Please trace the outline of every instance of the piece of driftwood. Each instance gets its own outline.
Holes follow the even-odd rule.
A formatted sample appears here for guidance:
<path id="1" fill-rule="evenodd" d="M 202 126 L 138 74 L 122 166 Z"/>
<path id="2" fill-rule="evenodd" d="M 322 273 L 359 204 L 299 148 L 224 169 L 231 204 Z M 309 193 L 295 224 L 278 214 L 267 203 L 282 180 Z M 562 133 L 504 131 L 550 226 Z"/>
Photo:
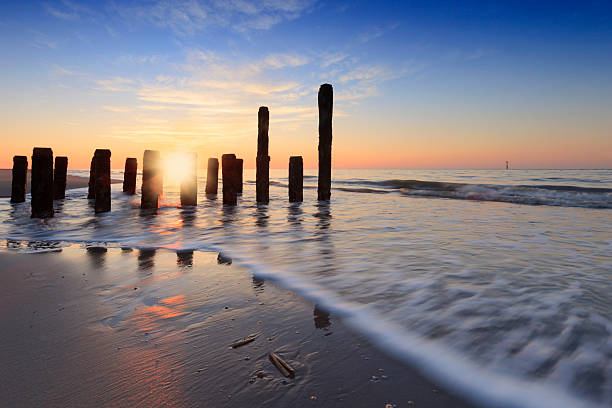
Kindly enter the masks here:
<path id="1" fill-rule="evenodd" d="M 286 362 L 282 359 L 275 353 L 270 353 L 269 356 L 270 361 L 272 362 L 282 375 L 286 377 L 293 378 L 295 377 L 295 370 Z"/>
<path id="2" fill-rule="evenodd" d="M 255 333 L 235 342 L 230 345 L 230 348 L 237 348 L 241 346 L 245 345 L 254 341 L 259 335 L 258 333 Z"/>

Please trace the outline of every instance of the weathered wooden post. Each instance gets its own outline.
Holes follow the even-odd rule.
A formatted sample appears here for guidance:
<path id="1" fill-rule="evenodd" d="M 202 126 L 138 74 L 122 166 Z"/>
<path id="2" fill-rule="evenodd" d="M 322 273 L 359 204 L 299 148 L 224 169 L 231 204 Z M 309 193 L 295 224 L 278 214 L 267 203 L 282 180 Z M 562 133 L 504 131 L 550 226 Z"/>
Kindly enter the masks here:
<path id="1" fill-rule="evenodd" d="M 123 188 L 123 192 L 129 195 L 134 195 L 136 191 L 137 164 L 137 158 L 126 158 L 124 173 Z"/>
<path id="2" fill-rule="evenodd" d="M 162 181 L 160 153 L 157 151 L 149 150 L 145 150 L 143 158 L 143 169 L 141 199 L 141 208 L 158 208 L 159 204 L 159 198 L 162 193 Z"/>
<path id="3" fill-rule="evenodd" d="M 289 202 L 303 202 L 303 160 L 301 156 L 291 156 L 289 162 Z"/>
<path id="4" fill-rule="evenodd" d="M 189 153 L 188 156 L 189 156 L 186 160 L 190 161 L 191 168 L 189 173 L 181 184 L 180 192 L 181 206 L 193 206 L 197 205 L 197 153 Z"/>
<path id="5" fill-rule="evenodd" d="M 260 107 L 258 113 L 258 136 L 257 145 L 256 168 L 256 202 L 261 203 L 269 203 L 269 164 L 270 160 L 268 147 L 269 143 L 268 131 L 269 129 L 269 111 L 267 107 Z"/>
<path id="6" fill-rule="evenodd" d="M 222 169 L 223 191 L 223 204 L 230 205 L 237 205 L 237 181 L 238 177 L 237 172 L 238 165 L 236 163 L 236 158 L 235 154 L 224 154 L 222 157 Z"/>
<path id="7" fill-rule="evenodd" d="M 237 190 L 237 194 L 242 195 L 243 191 L 243 159 L 241 159 L 237 158 L 235 162 L 236 169 L 237 175 L 236 184 Z"/>
<path id="8" fill-rule="evenodd" d="M 333 89 L 331 84 L 322 84 L 319 90 L 318 96 L 319 118 L 319 143 L 318 147 L 319 159 L 318 188 L 318 200 L 329 200 L 331 196 L 331 158 L 332 136 L 332 122 L 333 100 Z"/>
<path id="9" fill-rule="evenodd" d="M 13 156 L 12 180 L 11 197 L 10 203 L 18 203 L 25 202 L 26 196 L 27 178 L 27 174 L 28 162 L 26 156 Z"/>
<path id="10" fill-rule="evenodd" d="M 31 200 L 32 218 L 45 218 L 54 216 L 53 201 L 53 153 L 51 148 L 34 148 L 32 158 L 31 191 Z"/>
<path id="11" fill-rule="evenodd" d="M 94 208 L 96 214 L 111 211 L 111 202 L 110 165 L 111 151 L 107 149 L 96 149 L 94 156 L 95 158 L 94 164 L 95 184 L 94 188 L 95 196 L 95 201 Z"/>
<path id="12" fill-rule="evenodd" d="M 218 178 L 219 162 L 217 158 L 208 158 L 207 174 L 205 194 L 217 194 L 218 188 Z"/>
<path id="13" fill-rule="evenodd" d="M 54 179 L 54 199 L 64 199 L 65 197 L 67 173 L 68 157 L 58 156 L 55 158 Z"/>
<path id="14" fill-rule="evenodd" d="M 88 185 L 88 194 L 87 198 L 90 199 L 94 199 L 95 197 L 95 155 L 94 155 L 91 160 L 90 165 L 90 175 Z"/>

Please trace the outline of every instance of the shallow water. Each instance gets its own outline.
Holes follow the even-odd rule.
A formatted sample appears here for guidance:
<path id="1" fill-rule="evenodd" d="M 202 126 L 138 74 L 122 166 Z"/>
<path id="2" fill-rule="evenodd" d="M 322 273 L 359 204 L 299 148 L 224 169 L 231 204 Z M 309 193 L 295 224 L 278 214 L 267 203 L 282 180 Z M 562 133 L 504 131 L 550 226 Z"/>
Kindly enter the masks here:
<path id="1" fill-rule="evenodd" d="M 141 212 L 138 197 L 122 196 L 119 184 L 113 187 L 113 212 L 95 216 L 84 189 L 68 191 L 66 201 L 56 202 L 56 218 L 43 221 L 29 218 L 30 203 L 11 205 L 6 198 L 0 200 L 0 235 L 12 249 L 24 251 L 48 250 L 72 241 L 99 245 L 185 249 L 216 249 L 227 253 L 262 276 L 268 276 L 346 316 L 348 322 L 394 354 L 409 361 L 442 382 L 492 406 L 578 405 L 612 406 L 612 170 L 451 171 L 349 170 L 335 172 L 331 203 L 316 202 L 316 172 L 306 170 L 304 204 L 288 204 L 285 171 L 271 171 L 270 205 L 255 205 L 254 174 L 246 170 L 244 194 L 236 208 L 224 207 L 220 201 L 204 196 L 205 179 L 199 179 L 200 194 L 197 208 L 180 208 L 177 186 L 165 186 L 164 206 L 156 212 Z"/>

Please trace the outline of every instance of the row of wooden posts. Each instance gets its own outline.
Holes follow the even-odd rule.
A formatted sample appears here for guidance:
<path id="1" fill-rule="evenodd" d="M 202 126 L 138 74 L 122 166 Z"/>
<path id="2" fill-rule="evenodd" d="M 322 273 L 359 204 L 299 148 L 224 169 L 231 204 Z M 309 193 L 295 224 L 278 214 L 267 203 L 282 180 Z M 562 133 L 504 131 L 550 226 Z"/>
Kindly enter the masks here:
<path id="1" fill-rule="evenodd" d="M 53 200 L 65 198 L 68 158 L 61 156 L 56 157 L 54 166 L 52 149 L 35 147 L 32 156 L 31 185 L 31 209 L 33 218 L 45 218 L 54 216 Z M 332 133 L 333 89 L 330 84 L 322 84 L 318 94 L 319 120 L 319 146 L 318 200 L 329 200 L 331 196 L 331 155 Z M 94 199 L 95 213 L 109 212 L 111 208 L 111 182 L 110 165 L 111 151 L 107 149 L 97 149 L 91 161 L 88 189 L 88 199 Z M 256 202 L 261 203 L 269 203 L 269 166 L 270 158 L 268 150 L 269 111 L 267 107 L 260 107 L 258 113 L 258 131 L 256 165 Z M 159 151 L 145 150 L 143 160 L 141 199 L 141 208 L 159 208 L 159 199 L 163 192 L 162 186 L 163 174 Z M 238 158 L 233 154 L 224 154 L 221 159 L 223 188 L 223 205 L 237 205 L 237 195 L 242 194 L 243 176 L 243 159 Z M 27 156 L 14 156 L 13 161 L 11 203 L 25 202 L 28 164 Z M 289 160 L 289 202 L 303 202 L 303 161 L 301 156 L 292 156 Z M 195 153 L 190 153 L 193 166 L 189 174 L 181 184 L 180 191 L 181 206 L 197 206 L 197 162 Z M 133 196 L 136 192 L 137 158 L 126 158 L 122 192 Z M 207 195 L 217 195 L 219 163 L 218 158 L 209 158 L 205 191 Z"/>

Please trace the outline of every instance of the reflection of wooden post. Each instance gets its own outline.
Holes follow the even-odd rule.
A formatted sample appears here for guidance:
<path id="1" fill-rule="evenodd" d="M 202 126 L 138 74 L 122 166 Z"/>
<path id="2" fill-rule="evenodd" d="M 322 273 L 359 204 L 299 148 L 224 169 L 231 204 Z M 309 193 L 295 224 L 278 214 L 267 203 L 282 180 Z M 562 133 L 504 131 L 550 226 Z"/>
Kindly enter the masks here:
<path id="1" fill-rule="evenodd" d="M 224 154 L 222 157 L 222 169 L 223 191 L 223 204 L 232 205 L 237 205 L 237 178 L 238 180 L 236 158 L 235 154 Z"/>
<path id="2" fill-rule="evenodd" d="M 94 193 L 95 191 L 95 202 L 94 206 L 96 215 L 98 213 L 107 212 L 111 210 L 111 202 L 110 165 L 111 151 L 107 149 L 96 149 L 94 156 L 95 158 L 94 166 L 95 182 Z"/>
<path id="3" fill-rule="evenodd" d="M 205 194 L 217 194 L 218 188 L 218 178 L 219 162 L 217 158 L 209 158 L 208 161 L 207 176 Z"/>
<path id="4" fill-rule="evenodd" d="M 159 204 L 159 198 L 162 193 L 162 181 L 160 153 L 157 151 L 149 150 L 145 150 L 143 160 L 143 170 L 141 196 L 141 208 L 158 208 Z"/>
<path id="5" fill-rule="evenodd" d="M 189 158 L 185 158 L 185 160 L 191 161 L 190 166 L 189 173 L 181 184 L 180 194 L 181 204 L 183 206 L 193 206 L 197 205 L 197 153 L 189 153 Z"/>
<path id="6" fill-rule="evenodd" d="M 95 197 L 95 155 L 94 155 L 91 160 L 90 165 L 90 175 L 88 185 L 88 194 L 87 198 L 90 199 L 94 199 Z"/>
<path id="7" fill-rule="evenodd" d="M 54 178 L 54 199 L 64 199 L 65 197 L 68 157 L 57 156 L 55 159 Z"/>
<path id="8" fill-rule="evenodd" d="M 318 145 L 319 161 L 318 190 L 318 200 L 329 200 L 331 196 L 331 158 L 332 136 L 332 122 L 333 100 L 333 87 L 329 84 L 322 84 L 318 94 L 319 118 L 319 147 Z"/>
<path id="9" fill-rule="evenodd" d="M 137 158 L 127 158 L 125 164 L 124 175 L 123 188 L 123 192 L 129 195 L 134 195 L 136 191 L 137 164 Z"/>
<path id="10" fill-rule="evenodd" d="M 11 197 L 10 203 L 18 203 L 25 202 L 26 197 L 27 175 L 28 162 L 26 156 L 13 156 L 12 180 Z"/>
<path id="11" fill-rule="evenodd" d="M 303 160 L 301 156 L 291 156 L 289 162 L 289 202 L 303 202 Z"/>
<path id="12" fill-rule="evenodd" d="M 268 133 L 269 127 L 269 111 L 267 107 L 260 107 L 258 113 L 258 137 L 256 163 L 256 201 L 259 203 L 269 203 L 269 162 L 270 160 L 268 147 L 269 141 Z"/>
<path id="13" fill-rule="evenodd" d="M 236 159 L 235 163 L 237 175 L 236 184 L 237 190 L 237 194 L 242 195 L 243 191 L 243 159 Z"/>
<path id="14" fill-rule="evenodd" d="M 31 191 L 31 200 L 32 218 L 45 218 L 54 216 L 53 201 L 53 153 L 51 148 L 34 148 L 32 158 Z"/>

